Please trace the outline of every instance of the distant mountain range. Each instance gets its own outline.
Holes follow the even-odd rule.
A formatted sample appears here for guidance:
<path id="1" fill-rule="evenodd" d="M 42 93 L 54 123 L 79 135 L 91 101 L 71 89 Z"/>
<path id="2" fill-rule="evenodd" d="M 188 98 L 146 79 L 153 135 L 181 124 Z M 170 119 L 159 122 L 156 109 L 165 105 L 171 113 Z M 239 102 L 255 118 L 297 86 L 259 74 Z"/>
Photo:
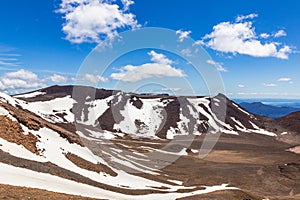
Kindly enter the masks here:
<path id="1" fill-rule="evenodd" d="M 296 108 L 287 106 L 278 106 L 268 105 L 261 102 L 251 102 L 253 103 L 245 102 L 240 102 L 239 105 L 250 112 L 261 116 L 265 116 L 271 118 L 277 118 L 282 117 L 289 114 L 293 112 L 300 111 L 300 108 Z"/>

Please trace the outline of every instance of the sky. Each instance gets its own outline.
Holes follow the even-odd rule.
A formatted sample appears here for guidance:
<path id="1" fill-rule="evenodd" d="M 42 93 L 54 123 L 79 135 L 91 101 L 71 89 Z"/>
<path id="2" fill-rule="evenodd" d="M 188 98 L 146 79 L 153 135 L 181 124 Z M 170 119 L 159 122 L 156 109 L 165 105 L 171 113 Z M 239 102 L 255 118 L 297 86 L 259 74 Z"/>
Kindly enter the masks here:
<path id="1" fill-rule="evenodd" d="M 231 0 L 227 1 L 217 0 L 206 1 L 190 0 L 153 0 L 149 1 L 119 0 L 114 1 L 102 0 L 49 0 L 45 1 L 35 0 L 23 1 L 19 0 L 1 1 L 0 12 L 0 91 L 12 94 L 24 92 L 56 84 L 62 85 L 67 84 L 82 83 L 110 89 L 116 88 L 136 92 L 150 92 L 171 93 L 183 95 L 194 94 L 205 95 L 210 92 L 211 82 L 222 84 L 224 88 L 214 90 L 224 93 L 231 98 L 300 98 L 300 36 L 300 1 L 291 1 Z M 86 71 L 81 68 L 92 60 L 91 54 L 99 47 L 112 48 L 113 44 L 121 38 L 123 31 L 135 32 L 148 27 L 158 27 L 172 30 L 177 37 L 178 46 L 193 41 L 193 45 L 178 54 L 158 48 L 154 49 L 145 48 L 120 56 L 104 70 Z M 208 52 L 209 57 L 201 56 L 203 67 L 210 68 L 216 76 L 207 81 L 207 77 L 201 77 L 188 58 L 198 54 L 196 51 Z M 96 68 L 103 62 L 98 59 Z M 196 52 L 189 52 L 193 47 Z"/>

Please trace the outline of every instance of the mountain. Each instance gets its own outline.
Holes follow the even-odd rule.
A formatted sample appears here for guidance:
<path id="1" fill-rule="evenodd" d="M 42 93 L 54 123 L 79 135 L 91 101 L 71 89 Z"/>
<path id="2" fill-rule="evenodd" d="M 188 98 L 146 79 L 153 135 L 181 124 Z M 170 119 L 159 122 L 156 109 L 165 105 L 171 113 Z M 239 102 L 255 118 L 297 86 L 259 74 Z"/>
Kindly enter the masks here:
<path id="1" fill-rule="evenodd" d="M 267 105 L 260 102 L 254 102 L 250 103 L 246 102 L 240 102 L 239 105 L 250 112 L 254 113 L 261 116 L 264 116 L 272 118 L 278 118 L 300 110 L 300 108 L 296 108 L 284 106 L 282 107 L 270 105 Z"/>
<path id="2" fill-rule="evenodd" d="M 290 130 L 291 131 L 295 132 L 299 132 L 300 128 L 300 111 L 296 112 L 294 112 L 283 117 L 277 119 L 276 122 L 277 122 L 282 126 Z"/>
<path id="3" fill-rule="evenodd" d="M 26 101 L 20 106 L 35 113 L 50 122 L 58 124 L 64 124 L 70 127 L 75 123 L 76 127 L 83 126 L 93 127 L 95 129 L 117 133 L 122 133 L 147 137 L 151 137 L 165 139 L 171 139 L 178 135 L 188 135 L 191 133 L 198 135 L 209 132 L 212 133 L 219 132 L 238 135 L 238 132 L 254 132 L 262 134 L 268 134 L 275 135 L 260 128 L 262 124 L 260 118 L 246 111 L 236 104 L 221 94 L 214 97 L 188 96 L 179 96 L 181 97 L 153 94 L 141 94 L 125 93 L 121 91 L 98 89 L 89 87 L 77 86 L 74 90 L 73 86 L 53 86 L 48 88 L 42 89 L 31 93 L 15 96 L 16 98 Z"/>
<path id="4" fill-rule="evenodd" d="M 274 129 L 276 121 L 249 113 L 221 94 L 214 97 L 177 97 L 164 94 L 137 94 L 79 86 L 53 86 L 28 93 L 12 96 L 0 92 L 0 198 L 27 199 L 43 199 L 47 196 L 60 199 L 173 199 L 251 199 L 276 198 L 297 199 L 300 193 L 299 154 L 288 151 L 296 145 L 284 140 L 285 136 L 292 136 L 285 127 Z"/>
<path id="5" fill-rule="evenodd" d="M 284 128 L 286 131 L 281 134 L 281 136 L 285 136 L 282 139 L 283 141 L 288 142 L 291 144 L 298 145 L 298 144 L 300 140 L 300 112 L 298 111 L 299 112 L 294 112 L 282 117 L 275 119 L 275 123 L 277 127 Z"/>

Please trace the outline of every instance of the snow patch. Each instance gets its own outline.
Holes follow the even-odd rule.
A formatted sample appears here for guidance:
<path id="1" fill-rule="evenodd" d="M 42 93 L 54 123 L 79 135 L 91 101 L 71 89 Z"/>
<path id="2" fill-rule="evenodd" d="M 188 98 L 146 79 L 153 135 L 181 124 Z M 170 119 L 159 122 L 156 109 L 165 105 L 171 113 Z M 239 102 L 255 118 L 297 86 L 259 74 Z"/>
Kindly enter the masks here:
<path id="1" fill-rule="evenodd" d="M 292 153 L 300 154 L 300 146 L 295 146 L 297 147 L 290 148 L 289 151 L 294 152 Z"/>
<path id="2" fill-rule="evenodd" d="M 10 120 L 17 122 L 18 120 L 11 115 L 5 108 L 1 107 L 0 108 L 0 115 L 8 117 Z"/>
<path id="3" fill-rule="evenodd" d="M 156 193 L 145 195 L 128 195 L 106 190 L 92 186 L 65 179 L 52 175 L 38 172 L 1 163 L 0 164 L 0 184 L 6 184 L 16 186 L 21 186 L 25 187 L 42 189 L 50 191 L 63 193 L 68 194 L 85 196 L 86 197 L 106 199 L 117 200 L 128 200 L 126 199 L 137 200 L 142 199 L 147 200 L 160 199 L 171 200 L 188 196 L 200 194 L 204 194 L 220 190 L 233 189 L 239 189 L 234 187 L 228 187 L 227 188 L 228 184 L 224 184 L 215 186 L 205 186 L 205 190 L 199 190 L 191 192 L 183 193 L 179 193 L 173 192 L 162 194 Z"/>
<path id="4" fill-rule="evenodd" d="M 263 129 L 260 129 L 256 130 L 251 130 L 251 132 L 252 132 L 264 135 L 275 137 L 277 136 L 275 133 L 267 131 Z"/>
<path id="5" fill-rule="evenodd" d="M 249 113 L 243 109 L 241 108 L 239 108 L 241 107 L 234 103 L 232 104 L 242 112 L 248 115 L 250 115 L 250 113 Z"/>
<path id="6" fill-rule="evenodd" d="M 199 153 L 199 150 L 195 149 L 191 149 L 191 152 L 197 154 L 195 153 Z"/>
<path id="7" fill-rule="evenodd" d="M 248 122 L 253 126 L 254 129 L 260 129 L 258 126 L 251 121 Z"/>
<path id="8" fill-rule="evenodd" d="M 114 125 L 114 129 L 119 130 L 125 133 L 131 134 L 135 133 L 137 135 L 141 135 L 147 137 L 156 137 L 155 134 L 158 131 L 163 120 L 162 115 L 164 105 L 158 97 L 154 99 L 139 99 L 144 103 L 141 109 L 137 108 L 128 101 L 127 101 L 125 107 L 124 105 L 124 110 L 121 110 L 120 113 L 124 118 L 120 123 Z M 138 122 L 140 125 L 135 124 Z"/>
<path id="9" fill-rule="evenodd" d="M 0 115 L 5 116 L 9 115 L 9 112 L 5 109 L 2 107 L 0 107 Z"/>
<path id="10" fill-rule="evenodd" d="M 69 95 L 61 98 L 56 98 L 49 101 L 40 101 L 34 102 L 22 103 L 21 105 L 23 108 L 35 113 L 36 114 L 48 121 L 56 123 L 63 123 L 64 121 L 62 118 L 57 116 L 56 114 L 60 113 L 65 115 L 63 117 L 67 122 L 72 123 L 74 122 L 74 115 L 71 111 L 72 107 L 73 109 L 73 104 L 77 102 Z"/>
<path id="11" fill-rule="evenodd" d="M 25 159 L 31 160 L 33 161 L 44 162 L 48 161 L 46 159 L 31 152 L 24 147 L 24 146 L 9 142 L 1 138 L 0 139 L 0 149 L 5 152 L 8 153 L 13 156 L 18 157 Z"/>
<path id="12" fill-rule="evenodd" d="M 34 92 L 25 94 L 13 96 L 16 98 L 31 98 L 42 95 L 46 94 L 46 92 L 43 92 L 38 91 Z"/>
<path id="13" fill-rule="evenodd" d="M 88 110 L 87 115 L 88 113 L 87 120 L 88 121 L 82 121 L 79 123 L 82 123 L 86 125 L 91 125 L 93 126 L 97 124 L 98 122 L 98 118 L 109 108 L 108 103 L 110 101 L 113 99 L 113 96 L 111 96 L 104 99 L 97 99 L 93 101 L 89 102 L 86 102 L 86 106 L 88 106 Z"/>

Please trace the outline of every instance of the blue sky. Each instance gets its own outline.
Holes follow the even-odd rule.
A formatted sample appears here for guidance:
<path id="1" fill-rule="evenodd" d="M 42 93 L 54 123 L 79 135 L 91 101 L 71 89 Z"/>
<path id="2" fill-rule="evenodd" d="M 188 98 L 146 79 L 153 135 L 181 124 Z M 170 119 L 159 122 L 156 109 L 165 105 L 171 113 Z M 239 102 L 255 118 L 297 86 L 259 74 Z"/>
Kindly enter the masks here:
<path id="1" fill-rule="evenodd" d="M 161 27 L 175 30 L 179 30 L 192 38 L 209 53 L 212 67 L 218 68 L 223 81 L 226 93 L 229 97 L 240 98 L 259 98 L 263 97 L 286 98 L 300 98 L 300 56 L 299 52 L 300 44 L 300 4 L 296 1 L 264 1 L 258 0 L 234 1 L 207 1 L 189 0 L 185 1 L 173 0 L 164 0 L 138 1 L 126 0 L 111 2 L 94 0 L 49 0 L 45 1 L 35 0 L 22 1 L 18 0 L 1 1 L 0 14 L 1 25 L 0 40 L 0 90 L 11 93 L 22 92 L 54 84 L 73 84 L 82 64 L 90 52 L 99 44 L 117 37 L 122 31 L 147 27 Z M 159 79 L 168 80 L 174 78 L 187 78 L 196 90 L 197 95 L 207 93 L 203 80 L 193 81 L 197 78 L 184 60 L 178 56 L 161 50 L 156 50 L 151 54 L 152 49 L 146 49 L 129 54 L 112 64 L 105 74 L 98 74 L 92 73 L 83 77 L 88 81 L 101 87 L 112 88 L 118 83 L 122 85 L 129 82 L 119 77 L 125 73 L 139 75 L 145 79 L 154 78 L 153 82 Z M 162 89 L 162 92 L 171 91 L 184 94 L 190 93 L 186 89 L 175 83 L 172 87 Z M 159 86 L 146 86 L 148 91 L 159 92 Z M 162 73 L 146 72 L 151 68 Z M 115 23 L 109 24 L 114 17 L 118 17 Z M 128 64 L 135 68 L 127 69 Z M 68 14 L 69 22 L 65 18 Z M 82 1 L 86 3 L 81 5 Z"/>

